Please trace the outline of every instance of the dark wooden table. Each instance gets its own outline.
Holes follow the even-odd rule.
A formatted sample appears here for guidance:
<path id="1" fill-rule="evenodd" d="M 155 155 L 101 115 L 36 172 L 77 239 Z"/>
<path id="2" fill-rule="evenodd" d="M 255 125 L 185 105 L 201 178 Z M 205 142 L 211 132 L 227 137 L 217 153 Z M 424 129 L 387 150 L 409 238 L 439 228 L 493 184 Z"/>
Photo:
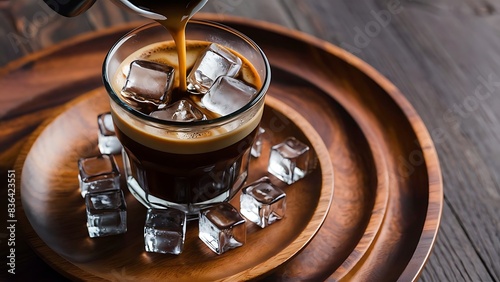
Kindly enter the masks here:
<path id="1" fill-rule="evenodd" d="M 432 136 L 439 155 L 444 183 L 444 204 L 440 231 L 432 254 L 421 275 L 422 281 L 500 281 L 500 44 L 500 0 L 477 1 L 467 0 L 450 1 L 446 0 L 434 1 L 421 0 L 345 1 L 315 0 L 311 1 L 289 0 L 274 1 L 212 0 L 202 11 L 217 13 L 222 20 L 225 15 L 236 15 L 275 23 L 310 34 L 339 46 L 359 57 L 379 71 L 397 86 L 419 113 Z M 0 1 L 0 67 L 8 65 L 12 61 L 76 35 L 139 19 L 135 16 L 118 9 L 107 1 L 99 1 L 88 13 L 72 19 L 58 17 L 44 6 L 42 0 Z M 22 243 L 22 234 L 17 234 L 17 254 L 24 254 L 18 257 L 16 275 L 7 278 L 26 281 L 31 278 L 41 281 L 62 278 L 36 256 L 27 245 Z M 0 89 L 0 168 L 2 182 L 7 180 L 6 172 L 14 162 L 16 152 L 24 139 L 12 139 L 9 130 L 14 113 L 5 111 L 16 101 L 4 100 Z M 5 259 L 8 254 L 4 253 L 8 233 L 3 227 L 0 232 L 2 272 L 0 277 L 5 277 Z M 1 191 L 1 207 L 7 206 L 5 191 Z M 2 223 L 5 216 L 2 210 Z"/>

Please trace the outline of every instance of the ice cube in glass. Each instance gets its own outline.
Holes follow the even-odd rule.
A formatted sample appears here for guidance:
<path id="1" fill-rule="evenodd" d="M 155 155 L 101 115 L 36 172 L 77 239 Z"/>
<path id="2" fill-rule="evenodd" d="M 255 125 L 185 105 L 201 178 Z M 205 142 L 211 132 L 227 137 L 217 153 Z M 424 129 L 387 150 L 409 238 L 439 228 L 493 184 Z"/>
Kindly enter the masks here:
<path id="1" fill-rule="evenodd" d="M 121 152 L 122 146 L 116 135 L 111 113 L 109 112 L 105 113 L 99 114 L 97 119 L 98 123 L 98 147 L 102 155 L 103 154 L 116 154 Z"/>
<path id="2" fill-rule="evenodd" d="M 169 102 L 173 87 L 174 75 L 174 67 L 165 64 L 143 60 L 135 60 L 131 62 L 129 72 L 127 76 L 126 82 L 121 91 L 121 93 L 125 100 L 135 107 L 139 107 L 139 108 L 145 104 L 156 107 L 162 104 Z"/>
<path id="3" fill-rule="evenodd" d="M 196 61 L 190 73 L 187 78 L 189 91 L 194 94 L 205 94 L 219 76 L 228 76 L 233 77 L 238 74 L 242 64 L 241 59 L 230 51 L 217 44 L 213 43 L 207 47 L 202 54 Z"/>
<path id="4" fill-rule="evenodd" d="M 85 193 L 92 192 L 112 190 L 116 190 L 120 188 L 120 173 L 114 157 L 113 155 L 105 154 L 87 158 L 80 158 L 78 162 L 79 174 L 78 176 L 81 195 L 85 197 Z"/>
<path id="5" fill-rule="evenodd" d="M 122 190 L 113 190 L 115 191 L 94 192 L 86 194 L 85 198 L 87 218 L 87 227 L 90 238 L 121 234 L 127 232 L 127 223 L 126 204 Z"/>
<path id="6" fill-rule="evenodd" d="M 262 148 L 265 131 L 265 129 L 259 126 L 256 138 L 251 148 L 251 155 L 256 158 L 260 157 L 260 156 L 262 152 Z"/>
<path id="7" fill-rule="evenodd" d="M 315 160 L 314 162 L 315 157 L 308 146 L 295 138 L 296 137 L 289 137 L 281 143 L 273 146 L 271 149 L 268 167 L 268 172 L 289 185 L 305 177 L 314 168 Z"/>
<path id="8" fill-rule="evenodd" d="M 266 227 L 283 218 L 285 214 L 286 206 L 286 195 L 284 191 L 272 184 L 270 179 L 268 177 L 264 177 L 247 186 L 242 189 L 242 193 L 240 197 L 240 211 L 242 215 L 262 228 Z"/>
<path id="9" fill-rule="evenodd" d="M 186 213 L 176 209 L 169 208 L 165 209 L 148 209 L 144 230 L 145 250 L 148 252 L 165 253 L 178 255 L 182 252 L 184 244 L 186 229 Z"/>
<path id="10" fill-rule="evenodd" d="M 209 110 L 222 116 L 229 114 L 238 110 L 250 102 L 256 95 L 257 91 L 256 89 L 237 79 L 226 76 L 220 76 L 214 83 L 214 84 L 201 100 L 202 104 Z"/>
<path id="11" fill-rule="evenodd" d="M 231 249 L 244 245 L 246 238 L 246 229 L 245 220 L 237 210 L 230 203 L 225 202 L 207 208 L 200 211 L 199 222 L 199 238 L 213 251 L 219 255 Z"/>
<path id="12" fill-rule="evenodd" d="M 193 121 L 205 120 L 206 116 L 192 103 L 187 100 L 183 99 L 171 104 L 160 110 L 152 112 L 150 115 L 157 118 L 165 120 L 174 121 L 190 122 Z"/>

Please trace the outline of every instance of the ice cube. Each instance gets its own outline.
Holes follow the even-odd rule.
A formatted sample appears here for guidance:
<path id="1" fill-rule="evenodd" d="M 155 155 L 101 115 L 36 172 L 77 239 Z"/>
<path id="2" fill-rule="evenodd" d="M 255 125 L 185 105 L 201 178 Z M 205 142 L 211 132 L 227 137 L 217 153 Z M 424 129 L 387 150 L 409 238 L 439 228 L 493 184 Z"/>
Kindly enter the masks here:
<path id="1" fill-rule="evenodd" d="M 243 188 L 240 198 L 240 211 L 243 216 L 249 220 L 264 228 L 280 219 L 284 217 L 286 208 L 286 194 L 280 189 L 272 184 L 268 177 L 264 177 Z"/>
<path id="2" fill-rule="evenodd" d="M 288 137 L 285 141 L 272 147 L 271 150 L 268 166 L 268 171 L 279 179 L 288 184 L 291 184 L 301 179 L 314 169 L 315 165 L 315 157 L 308 146 L 293 137 Z"/>
<path id="3" fill-rule="evenodd" d="M 199 237 L 211 250 L 220 255 L 228 250 L 242 246 L 246 240 L 246 229 L 245 220 L 237 210 L 230 203 L 225 202 L 202 210 L 201 209 L 199 219 Z"/>
<path id="4" fill-rule="evenodd" d="M 108 113 L 103 113 L 98 115 L 98 147 L 102 155 L 103 154 L 116 154 L 121 152 L 122 146 L 116 135 L 112 118 L 111 113 L 107 112 Z"/>
<path id="5" fill-rule="evenodd" d="M 188 122 L 201 120 L 205 120 L 206 116 L 193 104 L 187 100 L 183 99 L 176 102 L 160 110 L 152 112 L 150 115 L 156 118 L 173 121 L 179 121 Z"/>
<path id="6" fill-rule="evenodd" d="M 166 209 L 148 209 L 144 230 L 145 251 L 149 252 L 179 254 L 182 252 L 184 244 L 186 229 L 186 214 L 182 211 L 171 208 Z"/>
<path id="7" fill-rule="evenodd" d="M 116 190 L 120 188 L 120 174 L 115 160 L 113 156 L 108 154 L 104 154 L 94 157 L 84 158 L 80 158 L 78 162 L 79 173 L 78 177 L 81 194 L 83 198 L 89 192 Z"/>
<path id="8" fill-rule="evenodd" d="M 127 76 L 126 82 L 121 91 L 123 98 L 136 107 L 140 107 L 145 104 L 156 107 L 164 103 L 168 103 L 172 92 L 174 75 L 174 68 L 167 65 L 155 62 L 143 60 L 133 60 L 130 65 L 130 70 Z"/>
<path id="9" fill-rule="evenodd" d="M 259 126 L 256 138 L 251 148 L 251 155 L 256 158 L 260 157 L 262 149 L 263 137 L 263 136 L 265 133 L 265 129 Z"/>
<path id="10" fill-rule="evenodd" d="M 187 78 L 188 84 L 188 90 L 194 94 L 205 94 L 219 76 L 227 76 L 234 77 L 240 70 L 242 63 L 241 59 L 230 51 L 217 44 L 213 43 L 209 46 L 208 46 L 194 64 L 193 68 Z"/>
<path id="11" fill-rule="evenodd" d="M 252 100 L 257 92 L 258 91 L 254 88 L 237 79 L 225 76 L 222 76 L 217 79 L 214 84 L 201 100 L 202 104 L 209 110 L 222 116 L 229 114 L 236 111 L 244 106 Z"/>
<path id="12" fill-rule="evenodd" d="M 120 234 L 127 232 L 127 223 L 126 204 L 122 190 L 116 190 L 114 191 L 108 191 L 87 193 L 85 197 L 87 220 L 87 225 L 89 236 L 92 238 Z"/>

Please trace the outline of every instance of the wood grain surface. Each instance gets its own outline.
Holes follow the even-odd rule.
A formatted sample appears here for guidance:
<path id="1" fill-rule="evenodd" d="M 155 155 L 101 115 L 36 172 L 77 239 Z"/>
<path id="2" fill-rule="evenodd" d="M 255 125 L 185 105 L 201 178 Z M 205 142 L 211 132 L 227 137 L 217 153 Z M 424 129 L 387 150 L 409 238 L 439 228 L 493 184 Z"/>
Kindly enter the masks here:
<path id="1" fill-rule="evenodd" d="M 273 67 L 273 82 L 268 94 L 298 110 L 300 115 L 313 124 L 328 148 L 335 171 L 335 192 L 334 203 L 325 223 L 308 247 L 283 268 L 274 272 L 266 279 L 277 280 L 309 280 L 350 278 L 370 281 L 379 275 L 391 280 L 401 277 L 412 281 L 419 273 L 426 260 L 435 237 L 442 206 L 442 189 L 438 161 L 427 131 L 413 109 L 394 86 L 369 66 L 340 49 L 311 37 L 264 23 L 247 24 L 244 20 L 227 18 L 224 22 L 247 34 L 257 42 L 268 56 Z M 109 32 L 104 32 L 69 43 L 29 63 L 24 63 L 28 68 L 17 68 L 23 77 L 37 78 L 37 70 L 49 68 L 54 62 L 69 58 L 82 69 L 96 69 L 103 61 L 93 53 L 99 53 L 98 49 L 89 48 L 95 42 L 103 43 L 113 37 Z M 24 177 L 19 181 L 26 210 L 32 226 L 50 248 L 44 247 L 38 250 L 44 258 L 48 248 L 68 259 L 74 256 L 53 244 L 61 242 L 54 234 L 48 234 L 38 222 L 50 222 L 54 220 L 35 217 L 37 207 L 53 206 L 47 198 L 34 206 L 29 204 L 36 196 L 47 192 L 33 192 L 34 180 Z M 403 170 L 397 158 L 417 152 L 424 162 L 409 173 Z M 73 84 L 71 68 L 59 68 L 68 79 L 59 83 L 58 88 L 67 89 Z M 99 73 L 86 72 L 74 80 L 92 81 Z M 49 263 L 68 275 L 51 253 Z M 25 174 L 22 156 L 16 164 L 16 171 Z M 37 98 L 52 95 L 43 89 L 35 89 Z M 121 30 L 114 30 L 116 38 L 132 27 L 126 26 Z M 91 272 L 92 266 L 83 266 L 77 260 L 76 265 Z M 36 140 L 37 134 L 30 136 L 29 144 Z M 31 151 L 28 144 L 21 156 Z M 81 276 L 69 271 L 70 277 Z M 406 134 L 402 135 L 394 134 L 395 130 Z M 55 132 L 43 135 L 56 136 Z M 106 53 L 107 49 L 101 49 L 100 53 Z M 62 177 L 61 186 L 67 177 Z M 39 240 L 35 240 L 34 245 L 39 245 Z M 31 168 L 28 175 L 34 175 Z M 203 17 L 213 19 L 213 15 Z M 284 43 L 277 46 L 276 41 Z"/>
<path id="2" fill-rule="evenodd" d="M 500 244 L 498 211 L 500 195 L 499 107 L 500 103 L 498 70 L 500 66 L 498 51 L 500 47 L 499 26 L 499 0 L 477 1 L 464 0 L 454 1 L 380 1 L 333 1 L 325 0 L 303 1 L 292 0 L 272 1 L 255 0 L 251 2 L 245 1 L 213 0 L 203 11 L 216 12 L 220 20 L 230 14 L 272 22 L 306 32 L 342 47 L 370 64 L 393 82 L 417 110 L 430 131 L 439 154 L 444 177 L 445 197 L 442 225 L 434 251 L 420 278 L 425 281 L 498 281 L 500 276 Z M 107 1 L 98 1 L 91 11 L 75 19 L 60 18 L 43 8 L 40 1 L 0 1 L 0 66 L 77 34 L 139 19 L 134 16 L 117 9 Z M 0 89 L 0 162 L 3 176 L 6 168 L 10 168 L 27 135 L 52 111 L 51 107 L 71 99 L 61 96 L 56 104 L 47 103 L 37 108 L 47 110 L 23 115 L 5 111 L 14 102 Z M 40 261 L 35 255 L 20 259 L 20 266 L 30 270 L 33 275 L 43 274 L 51 278 L 50 268 L 39 267 Z M 23 243 L 23 233 L 18 235 L 18 252 L 31 253 L 31 249 Z M 375 15 L 386 15 L 385 21 L 380 19 Z M 37 101 L 30 106 L 36 107 Z"/>

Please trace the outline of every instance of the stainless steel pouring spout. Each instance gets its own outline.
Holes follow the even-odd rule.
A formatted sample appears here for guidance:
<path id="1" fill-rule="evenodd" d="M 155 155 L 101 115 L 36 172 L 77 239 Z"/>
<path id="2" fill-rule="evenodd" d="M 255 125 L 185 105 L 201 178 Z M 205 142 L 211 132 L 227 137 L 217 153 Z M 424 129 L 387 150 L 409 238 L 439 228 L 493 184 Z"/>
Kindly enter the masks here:
<path id="1" fill-rule="evenodd" d="M 52 9 L 59 14 L 68 17 L 73 17 L 78 15 L 88 10 L 94 4 L 96 0 L 44 0 L 45 3 Z M 123 7 L 132 11 L 137 14 L 150 19 L 157 20 L 166 20 L 166 17 L 157 13 L 143 9 L 132 3 L 134 1 L 124 0 L 112 0 L 116 5 Z M 204 3 L 198 7 L 198 9 L 193 12 L 196 12 L 203 7 Z"/>
<path id="2" fill-rule="evenodd" d="M 112 2 L 113 2 L 119 6 L 125 7 L 137 14 L 142 16 L 148 18 L 155 20 L 166 20 L 166 17 L 162 15 L 149 11 L 140 8 L 135 5 L 129 1 L 125 0 L 112 0 Z"/>
<path id="3" fill-rule="evenodd" d="M 74 17 L 79 15 L 83 13 L 92 7 L 96 0 L 71 0 L 67 1 L 55 0 L 44 0 L 45 3 L 53 10 L 59 14 L 66 17 Z M 145 10 L 140 8 L 133 4 L 129 1 L 125 0 L 111 0 L 117 5 L 128 9 L 139 15 L 155 20 L 164 20 L 167 18 L 162 15 Z"/>

